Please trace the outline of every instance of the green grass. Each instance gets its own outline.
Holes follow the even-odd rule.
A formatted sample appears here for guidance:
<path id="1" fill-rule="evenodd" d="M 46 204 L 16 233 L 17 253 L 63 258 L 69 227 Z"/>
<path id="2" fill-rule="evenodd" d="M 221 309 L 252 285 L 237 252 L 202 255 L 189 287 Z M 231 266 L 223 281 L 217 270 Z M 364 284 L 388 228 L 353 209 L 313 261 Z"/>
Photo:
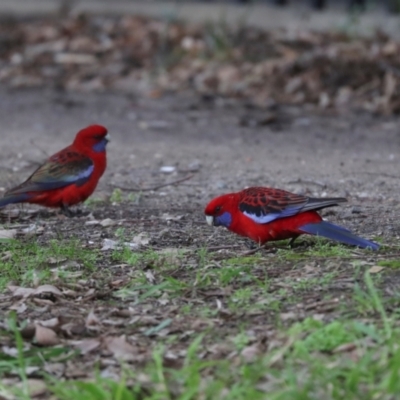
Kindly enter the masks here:
<path id="1" fill-rule="evenodd" d="M 101 321 L 115 318 L 108 312 L 113 308 L 129 308 L 136 318 L 126 320 L 122 329 L 112 325 L 98 335 L 124 335 L 147 355 L 143 362 L 121 363 L 97 350 L 89 355 L 78 355 L 67 346 L 42 348 L 23 342 L 14 317 L 9 319 L 8 328 L 0 330 L 0 343 L 6 342 L 17 350 L 15 355 L 0 355 L 0 374 L 19 378 L 21 386 L 0 384 L 0 396 L 29 400 L 34 399 L 29 390 L 30 367 L 38 367 L 35 378 L 42 379 L 47 388 L 47 395 L 64 400 L 103 400 L 222 399 L 334 400 L 345 399 L 394 399 L 400 388 L 398 373 L 400 369 L 400 327 L 397 321 L 400 314 L 400 302 L 396 295 L 387 296 L 384 287 L 387 274 L 397 275 L 395 267 L 381 275 L 365 273 L 377 261 L 369 251 L 359 260 L 351 248 L 317 240 L 313 248 L 280 250 L 277 254 L 265 256 L 261 252 L 251 256 L 218 259 L 204 249 L 167 253 L 153 250 L 133 251 L 126 247 L 107 252 L 90 250 L 81 242 L 59 238 L 43 245 L 30 241 L 7 241 L 1 251 L 7 256 L 2 267 L 3 288 L 10 280 L 31 285 L 37 279 L 51 282 L 57 269 L 57 278 L 68 279 L 68 274 L 78 268 L 93 279 L 122 280 L 124 286 L 118 286 L 109 298 L 96 299 L 89 304 L 78 303 L 80 307 L 94 308 Z M 88 379 L 60 379 L 46 371 L 46 366 L 57 362 L 65 363 L 69 356 L 77 366 L 86 365 Z M 118 228 L 114 235 L 122 242 L 129 240 L 126 229 Z M 344 276 L 353 286 L 331 290 Z M 332 301 L 336 305 L 327 309 L 319 308 L 317 304 Z M 91 337 L 96 332 L 87 332 L 81 339 Z M 142 315 L 155 318 L 149 321 L 141 320 Z M 291 254 L 301 255 L 301 259 L 291 258 Z"/>
<path id="2" fill-rule="evenodd" d="M 380 266 L 392 268 L 400 268 L 400 259 L 395 259 L 391 260 L 384 260 L 378 261 L 377 265 Z"/>
<path id="3" fill-rule="evenodd" d="M 178 251 L 177 253 L 157 252 L 151 249 L 140 252 L 136 250 L 131 250 L 128 246 L 124 246 L 122 242 L 129 242 L 123 229 L 122 229 L 115 234 L 121 242 L 121 247 L 112 251 L 112 261 L 124 263 L 136 267 L 150 267 L 161 271 L 163 270 L 176 269 L 176 263 L 180 258 L 184 257 L 184 253 Z"/>
<path id="4" fill-rule="evenodd" d="M 107 203 L 104 200 L 94 196 L 92 196 L 85 200 L 84 205 L 90 208 L 93 208 L 97 206 L 98 205 L 103 205 Z"/>
<path id="5" fill-rule="evenodd" d="M 135 192 L 133 192 L 126 194 L 121 190 L 121 189 L 118 188 L 114 189 L 109 199 L 110 203 L 121 203 L 125 201 L 127 201 L 135 204 L 139 204 L 141 200 L 142 195 L 141 192 L 133 193 Z M 89 203 L 90 205 L 94 203 Z"/>
<path id="6" fill-rule="evenodd" d="M 67 385 L 64 383 L 56 382 L 55 381 L 51 387 L 51 391 L 56 395 L 58 400 L 69 400 L 73 399 L 86 400 L 134 400 L 142 398 L 140 394 L 140 389 L 130 388 L 126 387 L 126 383 L 124 379 L 120 379 L 119 383 L 107 378 L 101 378 L 98 376 L 94 382 L 75 381 Z"/>
<path id="7" fill-rule="evenodd" d="M 45 367 L 47 363 L 56 362 L 65 362 L 74 357 L 78 352 L 72 351 L 66 347 L 42 348 L 36 346 L 26 350 L 20 331 L 21 327 L 17 325 L 15 312 L 11 312 L 6 321 L 8 332 L 12 334 L 15 340 L 15 348 L 16 352 L 15 356 L 0 352 L 0 375 L 2 377 L 15 375 L 20 377 L 22 385 L 12 388 L 4 386 L 0 381 L 0 394 L 8 398 L 14 395 L 18 396 L 18 399 L 27 400 L 31 399 L 27 374 L 28 369 L 34 367 Z M 0 338 L 6 334 L 4 331 L 0 333 Z"/>
<path id="8" fill-rule="evenodd" d="M 2 244 L 1 252 L 3 259 L 1 264 L 0 285 L 1 290 L 12 280 L 15 284 L 24 284 L 28 285 L 35 281 L 39 281 L 43 283 L 49 280 L 53 273 L 51 269 L 57 269 L 57 274 L 59 277 L 68 278 L 69 272 L 74 271 L 78 268 L 87 272 L 93 271 L 97 261 L 99 254 L 98 250 L 89 249 L 84 247 L 78 240 L 52 240 L 45 244 L 40 244 L 36 240 L 20 241 L 12 240 Z"/>
<path id="9" fill-rule="evenodd" d="M 277 255 L 283 260 L 297 260 L 308 259 L 312 257 L 325 258 L 343 258 L 350 257 L 354 254 L 352 252 L 354 248 L 346 246 L 333 242 L 327 240 L 323 238 L 315 237 L 311 239 L 312 245 L 305 250 L 298 248 L 291 249 L 288 247 L 287 249 L 283 248 L 278 249 Z"/>
<path id="10" fill-rule="evenodd" d="M 382 398 L 392 398 L 400 389 L 398 374 L 400 366 L 400 350 L 397 345 L 400 332 L 394 330 L 391 337 L 386 339 L 378 325 L 355 324 L 350 321 L 336 321 L 325 327 L 308 325 L 303 327 L 296 326 L 289 330 L 289 334 L 306 336 L 302 339 L 293 339 L 289 335 L 286 344 L 276 350 L 257 355 L 251 362 L 247 362 L 240 354 L 246 350 L 251 340 L 246 334 L 240 334 L 233 338 L 238 355 L 234 364 L 226 360 L 207 361 L 199 358 L 200 348 L 188 349 L 188 355 L 180 368 L 168 368 L 163 365 L 163 349 L 154 350 L 152 362 L 148 363 L 140 374 L 126 369 L 123 377 L 116 381 L 97 375 L 94 382 L 77 380 L 73 381 L 55 381 L 47 377 L 49 391 L 53 393 L 60 399 L 83 399 L 87 400 L 110 399 L 162 399 L 167 398 L 190 399 L 245 399 L 286 399 L 301 400 L 305 399 Z M 332 353 L 339 345 L 354 344 L 353 355 L 343 353 Z M 145 384 L 140 384 L 144 374 L 147 378 Z M 369 337 L 372 341 L 366 342 Z"/>
<path id="11" fill-rule="evenodd" d="M 44 378 L 48 383 L 48 390 L 60 399 L 109 400 L 121 399 L 126 400 L 178 398 L 177 399 L 274 399 L 291 399 L 295 400 L 314 399 L 391 399 L 400 391 L 398 373 L 400 366 L 400 350 L 398 343 L 400 336 L 400 329 L 391 323 L 388 333 L 379 321 L 367 323 L 350 320 L 335 320 L 327 324 L 308 318 L 283 331 L 280 340 L 281 345 L 268 351 L 261 350 L 250 360 L 246 360 L 244 353 L 252 344 L 252 338 L 243 330 L 232 338 L 237 354 L 233 359 L 205 360 L 199 356 L 208 340 L 207 334 L 199 336 L 190 343 L 181 366 L 174 368 L 164 366 L 165 346 L 155 346 L 152 360 L 139 372 L 126 366 L 120 380 L 114 381 L 97 373 L 93 381 L 57 381 L 50 377 Z M 349 350 L 337 351 L 342 345 L 350 345 Z"/>
<path id="12" fill-rule="evenodd" d="M 151 284 L 147 283 L 141 284 L 137 284 L 136 279 L 132 285 L 132 283 L 116 292 L 115 296 L 120 298 L 124 300 L 132 300 L 137 304 L 141 303 L 148 298 L 159 298 L 166 295 L 169 297 L 175 297 L 179 296 L 186 287 L 186 284 L 168 276 L 162 283 L 156 284 Z"/>
<path id="13" fill-rule="evenodd" d="M 252 267 L 258 265 L 262 259 L 261 255 L 259 254 L 254 254 L 256 255 L 237 257 L 233 257 L 228 259 L 223 262 L 224 265 L 233 267 L 234 266 L 242 267 L 244 266 L 248 266 Z"/>
<path id="14" fill-rule="evenodd" d="M 118 203 L 122 202 L 123 198 L 123 193 L 121 189 L 115 188 L 117 189 L 114 189 L 109 199 L 111 203 Z"/>
<path id="15" fill-rule="evenodd" d="M 294 291 L 303 290 L 311 290 L 317 288 L 328 286 L 334 281 L 338 274 L 337 270 L 324 273 L 320 276 L 314 277 L 310 277 L 298 278 L 295 280 L 289 279 L 284 280 L 292 285 L 291 286 Z"/>
<path id="16" fill-rule="evenodd" d="M 312 318 L 306 318 L 306 319 L 292 326 L 289 330 L 289 334 L 297 336 L 306 336 L 303 338 L 295 341 L 293 345 L 293 350 L 295 354 L 301 357 L 307 357 L 311 353 L 315 351 L 322 352 L 330 352 L 343 344 L 356 342 L 368 335 L 375 340 L 380 338 L 375 326 L 362 323 L 357 321 L 347 320 L 339 321 L 337 320 L 327 324 Z"/>

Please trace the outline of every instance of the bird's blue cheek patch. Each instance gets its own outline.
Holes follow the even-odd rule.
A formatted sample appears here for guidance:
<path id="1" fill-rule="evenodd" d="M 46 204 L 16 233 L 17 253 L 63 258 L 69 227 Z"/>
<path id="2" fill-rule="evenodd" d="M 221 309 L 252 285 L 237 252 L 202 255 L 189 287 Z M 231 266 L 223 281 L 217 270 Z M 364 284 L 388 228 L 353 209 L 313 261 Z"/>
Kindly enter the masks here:
<path id="1" fill-rule="evenodd" d="M 94 151 L 98 153 L 103 152 L 105 151 L 108 140 L 106 139 L 104 139 L 94 145 L 93 148 Z"/>
<path id="2" fill-rule="evenodd" d="M 226 212 L 221 215 L 217 217 L 215 217 L 214 222 L 215 220 L 214 225 L 217 226 L 223 226 L 228 228 L 230 225 L 232 221 L 232 217 L 230 213 L 228 212 Z"/>

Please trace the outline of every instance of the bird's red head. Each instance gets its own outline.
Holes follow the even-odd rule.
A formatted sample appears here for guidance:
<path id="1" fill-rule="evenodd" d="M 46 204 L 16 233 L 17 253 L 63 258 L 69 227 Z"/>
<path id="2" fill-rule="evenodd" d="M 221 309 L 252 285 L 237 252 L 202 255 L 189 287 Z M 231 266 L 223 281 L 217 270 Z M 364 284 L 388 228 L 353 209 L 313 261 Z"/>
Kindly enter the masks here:
<path id="1" fill-rule="evenodd" d="M 237 201 L 235 192 L 217 197 L 210 201 L 206 207 L 204 212 L 206 216 L 206 220 L 209 225 L 229 227 L 232 221 L 234 211 L 237 207 Z"/>
<path id="2" fill-rule="evenodd" d="M 78 147 L 83 148 L 82 147 L 90 149 L 95 152 L 98 153 L 104 152 L 109 139 L 108 131 L 104 126 L 98 125 L 91 125 L 79 131 L 76 136 L 73 144 Z"/>

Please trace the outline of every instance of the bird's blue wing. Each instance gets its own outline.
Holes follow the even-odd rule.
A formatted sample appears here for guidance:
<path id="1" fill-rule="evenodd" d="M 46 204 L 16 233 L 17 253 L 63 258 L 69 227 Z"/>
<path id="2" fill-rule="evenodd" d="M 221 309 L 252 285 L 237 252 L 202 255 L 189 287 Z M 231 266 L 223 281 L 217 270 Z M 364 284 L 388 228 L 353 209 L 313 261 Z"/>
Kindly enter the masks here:
<path id="1" fill-rule="evenodd" d="M 7 192 L 5 196 L 13 196 L 30 192 L 34 192 L 57 189 L 73 184 L 80 186 L 87 182 L 94 170 L 94 165 L 90 158 L 80 154 L 72 152 L 60 153 L 52 157 L 44 164 L 40 167 L 23 183 Z"/>

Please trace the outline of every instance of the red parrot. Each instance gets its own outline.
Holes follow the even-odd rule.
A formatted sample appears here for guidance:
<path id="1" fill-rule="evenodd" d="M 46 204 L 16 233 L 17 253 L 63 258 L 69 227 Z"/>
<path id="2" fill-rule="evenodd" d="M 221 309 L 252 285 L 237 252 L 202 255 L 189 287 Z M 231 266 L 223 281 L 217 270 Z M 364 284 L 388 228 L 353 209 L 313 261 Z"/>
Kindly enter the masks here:
<path id="1" fill-rule="evenodd" d="M 72 144 L 52 156 L 25 181 L 19 185 L 7 191 L 0 200 L 0 207 L 14 203 L 33 203 L 48 207 L 60 207 L 63 212 L 70 217 L 74 214 L 68 208 L 85 200 L 93 193 L 106 168 L 106 148 L 109 138 L 107 129 L 100 125 L 91 125 L 78 132 Z"/>
<path id="2" fill-rule="evenodd" d="M 290 245 L 301 234 L 317 235 L 343 243 L 373 250 L 379 250 L 378 244 L 356 236 L 346 229 L 323 220 L 317 211 L 324 208 L 334 206 L 347 201 L 345 198 L 313 198 L 291 193 L 280 189 L 257 187 L 252 187 L 239 192 L 226 194 L 211 200 L 205 209 L 207 223 L 216 226 L 223 226 L 237 234 L 251 239 L 261 245 L 269 241 L 292 239 Z"/>

